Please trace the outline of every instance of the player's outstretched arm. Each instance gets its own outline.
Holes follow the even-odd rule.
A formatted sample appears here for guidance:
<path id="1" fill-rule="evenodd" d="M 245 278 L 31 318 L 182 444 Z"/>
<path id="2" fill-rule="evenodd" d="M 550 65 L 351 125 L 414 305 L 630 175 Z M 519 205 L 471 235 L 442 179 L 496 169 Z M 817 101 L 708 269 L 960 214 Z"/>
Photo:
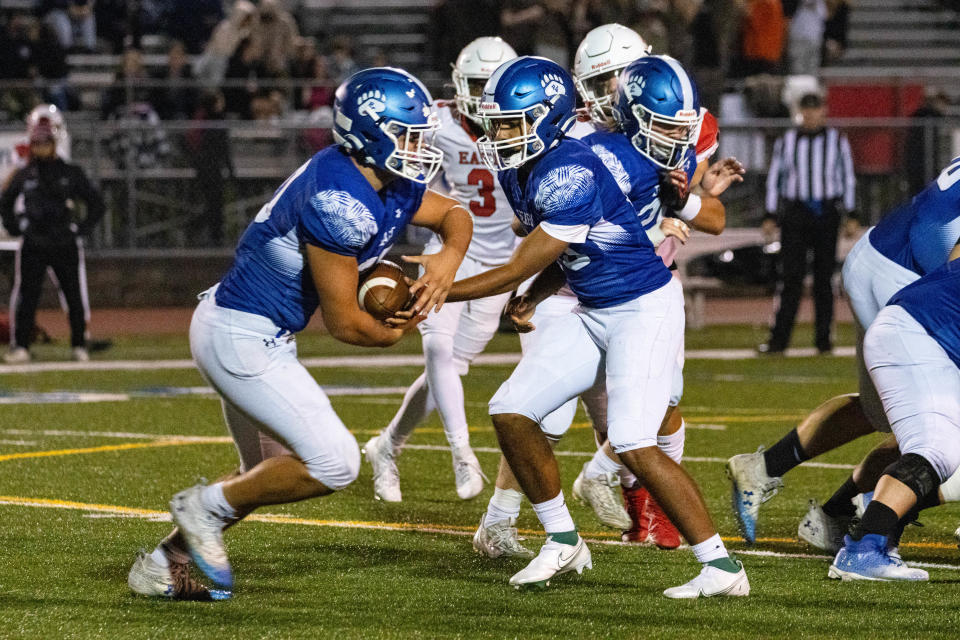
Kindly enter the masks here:
<path id="1" fill-rule="evenodd" d="M 359 277 L 356 259 L 351 256 L 339 255 L 309 244 L 306 248 L 312 277 L 318 293 L 324 324 L 333 337 L 345 343 L 363 346 L 390 346 L 415 327 L 422 317 L 415 315 L 400 326 L 390 327 L 383 324 L 361 309 L 357 301 L 357 292 Z"/>
<path id="2" fill-rule="evenodd" d="M 414 256 L 402 256 L 405 261 L 421 264 L 424 268 L 424 273 L 411 287 L 411 293 L 418 296 L 412 308 L 417 313 L 432 309 L 439 311 L 443 304 L 471 240 L 473 223 L 470 214 L 454 199 L 444 196 L 433 190 L 428 190 L 425 194 L 421 206 L 411 220 L 412 224 L 428 228 L 438 234 L 443 242 L 443 248 L 437 254 Z"/>
<path id="3" fill-rule="evenodd" d="M 699 184 L 693 191 L 688 185 L 686 172 L 679 168 L 662 175 L 660 183 L 660 201 L 678 217 L 697 230 L 714 235 L 720 234 L 725 227 L 725 207 L 718 198 L 707 194 Z M 732 164 L 725 161 L 715 164 L 717 173 L 729 173 L 739 178 L 735 168 L 740 164 L 731 158 Z M 733 181 L 734 177 L 728 177 L 727 181 Z M 712 166 L 708 173 L 715 170 Z M 694 190 L 700 193 L 693 193 Z"/>
<path id="4" fill-rule="evenodd" d="M 553 237 L 546 233 L 538 225 L 519 245 L 508 263 L 475 276 L 454 283 L 447 297 L 450 302 L 471 300 L 512 291 L 529 277 L 542 271 L 557 260 L 567 247 L 568 243 Z"/>
<path id="5" fill-rule="evenodd" d="M 535 325 L 530 322 L 538 304 L 557 292 L 566 283 L 566 278 L 558 263 L 554 262 L 538 275 L 526 292 L 511 299 L 505 307 L 505 312 L 519 333 L 527 333 L 536 329 Z"/>

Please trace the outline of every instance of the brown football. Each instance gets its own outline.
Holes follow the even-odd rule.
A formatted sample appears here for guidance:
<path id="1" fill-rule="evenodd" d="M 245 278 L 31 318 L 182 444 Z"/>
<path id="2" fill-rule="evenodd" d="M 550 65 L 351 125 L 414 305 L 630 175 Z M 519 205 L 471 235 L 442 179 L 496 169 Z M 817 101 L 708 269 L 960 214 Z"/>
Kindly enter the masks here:
<path id="1" fill-rule="evenodd" d="M 358 301 L 361 308 L 379 320 L 385 320 L 406 307 L 410 298 L 410 292 L 402 270 L 397 264 L 387 261 L 381 261 L 374 266 L 362 283 L 358 292 Z"/>

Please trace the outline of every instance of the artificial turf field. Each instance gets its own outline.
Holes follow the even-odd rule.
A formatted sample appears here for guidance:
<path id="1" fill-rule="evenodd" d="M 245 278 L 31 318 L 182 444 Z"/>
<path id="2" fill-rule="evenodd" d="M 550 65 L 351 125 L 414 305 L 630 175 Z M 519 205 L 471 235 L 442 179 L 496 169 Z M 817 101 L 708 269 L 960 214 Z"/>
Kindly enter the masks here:
<path id="1" fill-rule="evenodd" d="M 958 637 L 960 561 L 953 537 L 960 511 L 949 506 L 923 514 L 924 528 L 908 527 L 901 550 L 908 561 L 933 564 L 930 584 L 840 583 L 826 579 L 828 561 L 795 537 L 808 498 L 826 499 L 876 438 L 854 443 L 788 475 L 785 489 L 762 509 L 757 545 L 742 555 L 753 588 L 750 598 L 670 602 L 659 593 L 694 576 L 699 568 L 688 550 L 666 551 L 618 544 L 619 533 L 603 529 L 587 508 L 572 504 L 574 519 L 591 545 L 594 569 L 581 576 L 560 576 L 543 592 L 515 592 L 506 582 L 524 560 L 488 560 L 473 553 L 469 540 L 493 488 L 468 503 L 456 498 L 449 452 L 436 416 L 415 433 L 399 461 L 404 501 L 395 505 L 373 501 L 371 471 L 365 463 L 355 484 L 337 495 L 293 505 L 270 507 L 226 534 L 236 578 L 234 598 L 216 603 L 153 601 L 130 594 L 125 576 L 138 548 L 151 548 L 171 528 L 165 517 L 169 497 L 201 476 L 212 478 L 235 467 L 237 455 L 226 436 L 217 399 L 194 388 L 205 384 L 194 369 L 0 373 L 0 615 L 0 638 L 114 637 L 199 638 L 517 637 L 722 638 L 769 637 L 903 638 Z M 720 531 L 732 549 L 742 550 L 730 510 L 723 460 L 773 442 L 822 400 L 855 387 L 852 358 L 774 358 L 687 361 L 684 406 L 688 427 L 685 465 L 700 483 Z M 350 366 L 311 369 L 319 382 L 337 392 L 363 388 L 363 395 L 333 395 L 333 406 L 362 444 L 388 421 L 401 401 L 397 391 L 420 374 L 417 366 Z M 464 380 L 472 443 L 488 476 L 494 476 L 499 453 L 484 406 L 512 366 L 475 366 Z M 186 338 L 122 338 L 101 359 L 188 358 Z M 558 452 L 566 492 L 595 445 L 582 411 Z M 750 327 L 714 327 L 687 335 L 687 349 L 753 346 L 763 334 Z M 345 347 L 320 336 L 301 337 L 300 356 L 385 354 Z M 519 524 L 534 551 L 543 542 L 538 522 L 526 503 Z M 487 351 L 516 351 L 516 336 L 500 335 Z M 62 357 L 62 345 L 37 349 L 40 361 Z M 414 338 L 386 353 L 417 353 Z M 794 344 L 809 344 L 809 329 L 803 327 Z M 841 328 L 841 339 L 849 343 L 849 328 Z"/>

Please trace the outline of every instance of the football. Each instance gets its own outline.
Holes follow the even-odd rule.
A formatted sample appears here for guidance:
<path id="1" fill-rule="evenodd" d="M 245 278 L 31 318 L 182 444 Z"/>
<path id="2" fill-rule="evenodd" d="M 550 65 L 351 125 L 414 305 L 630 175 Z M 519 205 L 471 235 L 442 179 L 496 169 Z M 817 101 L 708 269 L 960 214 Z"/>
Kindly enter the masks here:
<path id="1" fill-rule="evenodd" d="M 358 302 L 362 309 L 379 320 L 385 320 L 406 307 L 410 298 L 410 292 L 401 267 L 390 261 L 381 261 L 375 265 L 363 281 L 358 292 Z"/>

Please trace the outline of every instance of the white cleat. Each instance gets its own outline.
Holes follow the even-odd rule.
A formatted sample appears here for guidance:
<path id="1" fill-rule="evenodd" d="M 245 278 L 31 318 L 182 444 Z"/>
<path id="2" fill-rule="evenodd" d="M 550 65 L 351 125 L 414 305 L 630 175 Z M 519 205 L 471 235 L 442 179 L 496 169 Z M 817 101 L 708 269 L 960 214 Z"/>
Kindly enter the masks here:
<path id="1" fill-rule="evenodd" d="M 452 449 L 453 468 L 455 476 L 456 490 L 459 497 L 464 500 L 472 499 L 482 492 L 485 481 L 490 482 L 482 470 L 475 454 L 468 444 L 467 446 Z"/>
<path id="2" fill-rule="evenodd" d="M 692 580 L 682 585 L 667 589 L 663 592 L 664 596 L 674 599 L 695 599 L 701 597 L 728 596 L 748 596 L 750 592 L 750 585 L 742 564 L 739 560 L 735 561 L 740 565 L 740 572 L 733 573 L 708 565 L 704 565 L 700 573 Z"/>
<path id="3" fill-rule="evenodd" d="M 191 557 L 204 574 L 218 586 L 230 590 L 233 585 L 232 570 L 225 549 L 222 536 L 223 522 L 204 507 L 201 501 L 201 493 L 204 487 L 198 484 L 175 495 L 170 503 L 171 514 L 174 522 L 179 528 L 186 541 Z"/>
<path id="4" fill-rule="evenodd" d="M 489 526 L 484 526 L 486 513 L 481 518 L 479 526 L 473 537 L 473 547 L 475 551 L 490 558 L 507 557 L 517 557 L 530 558 L 534 557 L 534 552 L 520 544 L 518 532 L 515 526 L 515 519 L 499 521 Z"/>
<path id="5" fill-rule="evenodd" d="M 30 353 L 26 348 L 17 346 L 11 349 L 3 355 L 4 362 L 8 364 L 19 364 L 31 362 L 31 357 Z"/>
<path id="6" fill-rule="evenodd" d="M 810 500 L 808 512 L 798 527 L 798 537 L 818 549 L 835 554 L 843 547 L 843 537 L 847 534 L 850 523 L 850 518 L 834 518 L 826 514 L 816 500 Z"/>
<path id="7" fill-rule="evenodd" d="M 585 473 L 589 462 L 584 464 L 583 468 L 573 484 L 572 491 L 573 497 L 582 503 L 588 504 L 593 510 L 599 521 L 606 526 L 622 531 L 630 530 L 633 526 L 633 522 L 624 507 L 619 494 L 620 481 L 616 472 L 597 477 L 587 477 Z"/>
<path id="8" fill-rule="evenodd" d="M 773 497 L 783 485 L 781 478 L 767 476 L 762 447 L 755 453 L 735 455 L 727 461 L 727 474 L 732 483 L 732 507 L 741 534 L 747 543 L 752 544 L 756 541 L 756 528 L 760 505 Z"/>
<path id="9" fill-rule="evenodd" d="M 374 492 L 376 499 L 386 502 L 401 502 L 402 498 L 400 487 L 399 475 L 392 448 L 388 440 L 384 439 L 381 434 L 371 438 L 363 448 L 363 453 L 373 469 Z"/>
<path id="10" fill-rule="evenodd" d="M 860 541 L 855 541 L 849 535 L 844 537 L 844 545 L 837 554 L 828 571 L 828 578 L 841 580 L 845 582 L 852 581 L 927 581 L 930 575 L 924 570 L 907 566 L 897 554 L 892 557 L 887 547 L 887 537 L 875 534 L 866 534 Z"/>
<path id="11" fill-rule="evenodd" d="M 81 347 L 74 347 L 72 350 L 72 360 L 79 362 L 88 362 L 90 359 L 88 351 L 85 347 L 79 346 Z"/>
<path id="12" fill-rule="evenodd" d="M 172 562 L 165 566 L 161 565 L 148 554 L 141 552 L 128 573 L 128 585 L 133 592 L 143 596 L 185 600 L 199 600 L 204 601 L 229 599 L 231 595 L 230 591 L 210 589 L 190 577 L 189 564 Z"/>
<path id="13" fill-rule="evenodd" d="M 569 545 L 557 542 L 548 536 L 547 540 L 537 556 L 522 570 L 510 578 L 509 584 L 517 589 L 534 587 L 541 588 L 547 587 L 554 576 L 573 571 L 581 575 L 584 569 L 592 569 L 592 556 L 583 539 L 579 537 L 576 545 Z"/>

